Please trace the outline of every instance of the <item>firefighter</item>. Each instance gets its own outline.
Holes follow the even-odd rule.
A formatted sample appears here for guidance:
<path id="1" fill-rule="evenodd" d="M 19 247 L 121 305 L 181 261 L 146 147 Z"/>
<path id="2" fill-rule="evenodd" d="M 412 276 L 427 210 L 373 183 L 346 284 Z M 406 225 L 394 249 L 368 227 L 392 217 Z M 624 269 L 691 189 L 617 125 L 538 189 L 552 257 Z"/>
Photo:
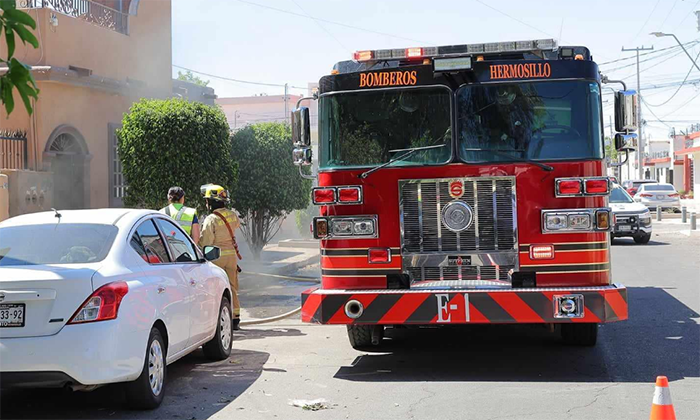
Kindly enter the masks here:
<path id="1" fill-rule="evenodd" d="M 238 259 L 241 259 L 234 233 L 235 229 L 241 225 L 235 212 L 225 207 L 230 200 L 228 191 L 219 185 L 207 184 L 202 189 L 207 209 L 210 213 L 203 222 L 199 243 L 200 247 L 211 246 L 218 246 L 221 250 L 221 257 L 213 263 L 226 271 L 232 291 L 233 315 L 233 330 L 239 330 L 240 316 L 240 303 L 238 295 Z"/>
<path id="2" fill-rule="evenodd" d="M 180 187 L 175 186 L 170 188 L 168 192 L 168 199 L 169 205 L 159 211 L 174 219 L 186 233 L 192 237 L 196 242 L 199 238 L 200 232 L 200 228 L 196 209 L 184 206 L 184 202 L 185 194 L 184 190 Z"/>

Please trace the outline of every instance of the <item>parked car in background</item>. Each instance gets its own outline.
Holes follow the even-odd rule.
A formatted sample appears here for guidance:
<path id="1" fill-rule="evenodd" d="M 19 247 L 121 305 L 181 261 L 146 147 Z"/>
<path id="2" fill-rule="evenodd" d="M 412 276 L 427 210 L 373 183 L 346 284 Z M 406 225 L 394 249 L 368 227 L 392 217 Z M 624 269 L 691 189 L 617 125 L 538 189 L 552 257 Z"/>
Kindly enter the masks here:
<path id="1" fill-rule="evenodd" d="M 680 199 L 680 195 L 672 184 L 658 183 L 654 183 L 652 184 L 645 184 L 641 185 L 634 196 L 634 200 L 644 205 L 648 208 L 653 209 L 660 207 L 664 210 L 667 209 L 671 209 L 675 211 L 680 211 L 681 204 Z"/>
<path id="2" fill-rule="evenodd" d="M 627 192 L 627 193 L 633 197 L 636 194 L 639 187 L 644 184 L 655 183 L 659 181 L 648 179 L 644 180 L 630 180 L 624 181 L 621 185 Z"/>
<path id="3" fill-rule="evenodd" d="M 652 218 L 649 209 L 641 203 L 635 202 L 629 194 L 619 185 L 614 185 L 611 191 L 609 202 L 613 215 L 613 227 L 611 234 L 611 238 L 624 237 L 632 237 L 636 243 L 645 244 L 649 242 L 652 232 Z"/>
<path id="4" fill-rule="evenodd" d="M 180 227 L 163 214 L 148 210 L 104 209 L 36 213 L 12 218 L 0 223 L 0 371 L 3 387 L 70 387 L 76 390 L 91 390 L 103 384 L 125 382 L 129 404 L 137 408 L 153 408 L 159 405 L 165 393 L 168 365 L 203 345 L 205 355 L 214 360 L 226 359 L 230 355 L 232 341 L 231 292 L 225 271 L 208 262 L 219 257 L 219 248 L 206 247 L 202 253 Z"/>

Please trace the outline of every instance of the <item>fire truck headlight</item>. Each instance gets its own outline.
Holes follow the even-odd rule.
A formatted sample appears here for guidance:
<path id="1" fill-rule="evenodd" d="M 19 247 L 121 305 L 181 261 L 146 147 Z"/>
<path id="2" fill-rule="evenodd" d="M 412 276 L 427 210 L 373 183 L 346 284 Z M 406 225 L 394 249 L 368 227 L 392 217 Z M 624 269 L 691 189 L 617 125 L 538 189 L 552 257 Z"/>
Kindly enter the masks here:
<path id="1" fill-rule="evenodd" d="M 547 230 L 555 230 L 566 229 L 568 226 L 567 215 L 548 214 L 545 221 Z"/>
<path id="2" fill-rule="evenodd" d="M 570 228 L 575 229 L 590 229 L 591 225 L 591 218 L 589 214 L 583 214 L 579 215 L 571 215 L 568 217 L 568 221 Z"/>
<path id="3" fill-rule="evenodd" d="M 359 235 L 366 236 L 373 235 L 375 231 L 374 220 L 372 219 L 362 219 L 358 220 L 355 220 L 353 230 L 354 235 Z"/>
<path id="4" fill-rule="evenodd" d="M 338 236 L 349 236 L 353 234 L 353 220 L 333 220 L 332 227 L 333 235 Z"/>

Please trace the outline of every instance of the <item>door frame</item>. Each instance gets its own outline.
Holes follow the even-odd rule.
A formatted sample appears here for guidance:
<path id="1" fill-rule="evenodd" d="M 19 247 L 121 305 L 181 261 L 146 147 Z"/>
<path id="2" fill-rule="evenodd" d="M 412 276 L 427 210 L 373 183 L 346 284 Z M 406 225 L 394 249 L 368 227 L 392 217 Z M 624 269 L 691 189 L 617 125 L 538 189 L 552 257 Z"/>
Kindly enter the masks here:
<path id="1" fill-rule="evenodd" d="M 91 208 L 90 191 L 90 163 L 93 157 L 90 153 L 85 139 L 82 135 L 74 126 L 63 124 L 55 128 L 48 139 L 42 157 L 42 161 L 43 171 L 52 172 L 52 163 L 55 158 L 64 155 L 72 155 L 76 164 L 82 172 L 83 186 L 83 199 L 82 208 Z M 52 151 L 51 148 L 56 139 L 63 134 L 67 134 L 73 137 L 80 148 L 80 152 L 72 152 L 66 153 L 62 152 Z"/>

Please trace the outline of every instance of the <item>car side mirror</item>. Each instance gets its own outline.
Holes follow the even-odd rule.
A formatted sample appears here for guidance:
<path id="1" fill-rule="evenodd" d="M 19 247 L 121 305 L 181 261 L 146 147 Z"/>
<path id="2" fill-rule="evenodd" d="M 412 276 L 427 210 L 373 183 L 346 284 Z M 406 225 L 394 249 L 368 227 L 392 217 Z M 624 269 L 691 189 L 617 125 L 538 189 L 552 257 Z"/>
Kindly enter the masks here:
<path id="1" fill-rule="evenodd" d="M 615 131 L 620 132 L 633 132 L 637 130 L 639 125 L 638 116 L 638 106 L 639 106 L 637 93 L 633 90 L 626 90 L 624 91 L 617 91 L 615 95 L 614 105 L 615 109 Z"/>
<path id="2" fill-rule="evenodd" d="M 221 255 L 221 251 L 219 247 L 213 246 L 205 246 L 203 250 L 205 260 L 208 261 L 214 261 L 219 259 Z"/>

